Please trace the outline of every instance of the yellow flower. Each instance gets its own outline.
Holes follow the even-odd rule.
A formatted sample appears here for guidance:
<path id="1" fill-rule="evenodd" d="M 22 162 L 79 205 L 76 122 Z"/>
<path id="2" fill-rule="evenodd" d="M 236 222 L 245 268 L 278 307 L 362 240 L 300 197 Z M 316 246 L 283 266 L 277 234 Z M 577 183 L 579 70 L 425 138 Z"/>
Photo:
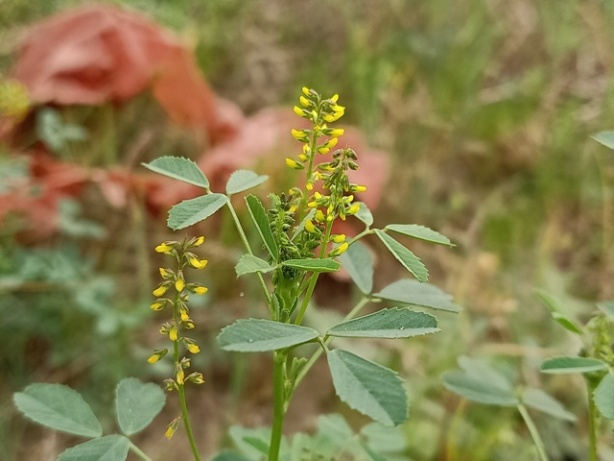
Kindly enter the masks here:
<path id="1" fill-rule="evenodd" d="M 337 120 L 333 114 L 325 114 L 324 116 L 323 114 L 323 119 L 328 122 L 331 123 Z"/>
<path id="2" fill-rule="evenodd" d="M 189 320 L 189 315 L 187 309 L 183 308 L 180 308 L 180 311 L 179 311 L 182 322 L 185 322 Z"/>
<path id="3" fill-rule="evenodd" d="M 360 203 L 355 203 L 348 209 L 347 214 L 352 215 L 356 214 L 360 209 Z"/>
<path id="4" fill-rule="evenodd" d="M 166 303 L 166 301 L 164 300 L 162 301 L 157 301 L 150 305 L 150 308 L 155 311 L 159 311 L 163 309 L 165 307 Z"/>
<path id="5" fill-rule="evenodd" d="M 203 295 L 207 293 L 208 292 L 208 288 L 203 286 L 197 286 L 192 289 L 193 292 L 198 295 Z"/>
<path id="6" fill-rule="evenodd" d="M 356 185 L 351 188 L 353 192 L 364 192 L 367 190 L 367 186 L 363 185 Z"/>
<path id="7" fill-rule="evenodd" d="M 186 346 L 187 349 L 190 353 L 195 354 L 199 353 L 200 351 L 200 350 L 199 346 L 193 343 L 187 343 Z"/>
<path id="8" fill-rule="evenodd" d="M 196 384 L 203 384 L 205 381 L 202 374 L 200 373 L 192 373 L 188 378 L 190 381 Z"/>
<path id="9" fill-rule="evenodd" d="M 305 110 L 300 107 L 295 105 L 293 108 L 294 113 L 299 116 L 302 117 L 306 117 Z"/>
<path id="10" fill-rule="evenodd" d="M 299 170 L 304 168 L 304 166 L 293 159 L 289 158 L 286 158 L 285 161 L 286 165 L 291 168 Z"/>
<path id="11" fill-rule="evenodd" d="M 173 248 L 174 247 L 170 246 L 166 243 L 163 243 L 155 247 L 155 250 L 156 252 L 165 254 L 170 252 Z"/>
<path id="12" fill-rule="evenodd" d="M 176 374 L 176 380 L 179 385 L 183 385 L 185 377 L 184 370 L 181 368 L 180 367 Z"/>
<path id="13" fill-rule="evenodd" d="M 169 339 L 174 342 L 178 340 L 178 331 L 176 327 L 175 326 L 171 326 L 169 330 Z"/>
<path id="14" fill-rule="evenodd" d="M 324 222 L 326 219 L 324 213 L 320 210 L 319 209 L 316 211 L 315 218 L 318 222 Z"/>
<path id="15" fill-rule="evenodd" d="M 349 246 L 348 242 L 345 242 L 343 243 L 334 249 L 329 253 L 329 256 L 338 256 L 342 254 L 347 250 Z"/>
<path id="16" fill-rule="evenodd" d="M 291 135 L 297 140 L 300 141 L 304 141 L 308 140 L 307 135 L 307 133 L 303 130 L 292 129 L 291 131 Z"/>
<path id="17" fill-rule="evenodd" d="M 203 244 L 205 240 L 205 237 L 203 236 L 199 236 L 191 245 L 191 247 L 197 247 Z"/>
<path id="18" fill-rule="evenodd" d="M 307 161 L 308 158 L 307 155 L 300 153 L 302 154 L 299 154 L 298 158 L 303 162 Z"/>
<path id="19" fill-rule="evenodd" d="M 310 106 L 310 102 L 309 101 L 306 97 L 302 96 L 300 96 L 299 99 L 300 104 L 304 107 L 308 107 Z"/>
<path id="20" fill-rule="evenodd" d="M 339 137 L 343 135 L 344 133 L 344 129 L 342 128 L 339 128 L 331 130 L 330 135 L 330 136 L 335 137 Z"/>
<path id="21" fill-rule="evenodd" d="M 208 260 L 204 259 L 202 260 L 198 258 L 194 255 L 190 253 L 187 257 L 190 266 L 196 269 L 202 269 L 206 267 L 208 263 Z"/>
<path id="22" fill-rule="evenodd" d="M 306 190 L 308 191 L 312 191 L 314 187 L 312 182 L 310 181 L 308 181 L 305 186 Z"/>
<path id="23" fill-rule="evenodd" d="M 306 96 L 310 95 L 310 91 L 308 87 L 303 86 L 301 90 L 304 95 Z"/>
<path id="24" fill-rule="evenodd" d="M 183 291 L 183 290 L 185 287 L 185 283 L 184 279 L 180 277 L 175 282 L 175 289 L 179 292 Z"/>
<path id="25" fill-rule="evenodd" d="M 331 105 L 331 109 L 336 113 L 340 113 L 338 112 L 344 113 L 345 109 L 345 107 L 336 104 L 332 106 Z"/>
<path id="26" fill-rule="evenodd" d="M 338 244 L 343 243 L 346 239 L 346 235 L 344 234 L 333 234 L 331 238 L 333 242 Z"/>
<path id="27" fill-rule="evenodd" d="M 334 104 L 336 104 L 339 98 L 339 95 L 338 94 L 334 94 L 330 99 Z"/>
<path id="28" fill-rule="evenodd" d="M 167 269 L 161 267 L 160 266 L 159 271 L 160 274 L 163 279 L 167 279 L 171 277 L 173 274 L 173 272 Z"/>
<path id="29" fill-rule="evenodd" d="M 168 287 L 164 285 L 162 285 L 160 286 L 152 292 L 154 296 L 159 297 L 163 296 L 166 292 L 168 288 Z"/>
<path id="30" fill-rule="evenodd" d="M 317 152 L 323 155 L 328 153 L 330 150 L 330 148 L 325 145 L 321 146 L 322 147 L 317 148 Z"/>
<path id="31" fill-rule="evenodd" d="M 306 220 L 304 228 L 310 233 L 314 233 L 316 230 L 314 225 L 312 221 L 310 220 Z"/>
<path id="32" fill-rule="evenodd" d="M 168 425 L 164 435 L 168 439 L 172 438 L 177 429 L 179 421 L 179 418 L 177 418 L 174 420 Z"/>

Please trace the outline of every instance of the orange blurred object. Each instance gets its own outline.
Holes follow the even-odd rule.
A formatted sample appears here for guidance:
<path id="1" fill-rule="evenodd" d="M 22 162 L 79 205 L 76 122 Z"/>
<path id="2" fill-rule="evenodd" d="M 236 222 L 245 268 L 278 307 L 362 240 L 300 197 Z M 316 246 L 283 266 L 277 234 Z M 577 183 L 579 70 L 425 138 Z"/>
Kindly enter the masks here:
<path id="1" fill-rule="evenodd" d="M 34 103 L 66 105 L 93 105 L 108 102 L 123 102 L 149 89 L 173 121 L 186 126 L 207 131 L 212 142 L 233 134 L 238 122 L 237 112 L 227 102 L 221 105 L 199 71 L 191 55 L 174 35 L 137 13 L 109 5 L 91 5 L 56 15 L 31 27 L 20 47 L 13 75 L 26 86 Z"/>

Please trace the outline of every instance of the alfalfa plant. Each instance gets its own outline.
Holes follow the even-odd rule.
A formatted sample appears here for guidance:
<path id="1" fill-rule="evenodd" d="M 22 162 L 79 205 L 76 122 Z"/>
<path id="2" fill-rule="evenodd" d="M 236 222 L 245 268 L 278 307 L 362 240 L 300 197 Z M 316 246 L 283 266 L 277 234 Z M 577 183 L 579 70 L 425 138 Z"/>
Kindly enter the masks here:
<path id="1" fill-rule="evenodd" d="M 179 231 L 202 221 L 225 208 L 234 223 L 245 252 L 235 267 L 237 276 L 255 276 L 269 317 L 241 319 L 223 329 L 217 338 L 223 350 L 247 353 L 272 352 L 274 397 L 272 404 L 273 422 L 266 442 L 258 443 L 256 459 L 266 456 L 269 461 L 303 459 L 283 441 L 284 418 L 296 390 L 316 361 L 325 354 L 338 398 L 355 410 L 386 426 L 397 426 L 408 418 L 408 398 L 402 378 L 393 370 L 332 345 L 335 338 L 408 338 L 439 332 L 438 321 L 434 315 L 408 306 L 417 306 L 453 312 L 459 311 L 450 296 L 428 283 L 428 271 L 420 259 L 392 235 L 397 234 L 440 245 L 453 246 L 449 239 L 437 232 L 419 225 L 397 224 L 375 227 L 373 216 L 365 204 L 356 200 L 354 195 L 366 191 L 365 185 L 352 183 L 347 173 L 359 168 L 358 155 L 349 147 L 334 150 L 345 130 L 331 126 L 346 112 L 336 95 L 326 98 L 311 89 L 303 88 L 294 113 L 310 122 L 310 129 L 293 129 L 291 134 L 302 145 L 297 156 L 285 158 L 286 166 L 303 174 L 290 190 L 262 199 L 252 194 L 244 196 L 248 220 L 261 241 L 256 248 L 252 247 L 233 201 L 247 191 L 264 183 L 269 178 L 248 170 L 238 170 L 231 175 L 223 192 L 213 192 L 204 172 L 191 160 L 178 157 L 162 157 L 144 165 L 150 170 L 201 188 L 204 195 L 177 204 L 169 210 L 168 227 Z M 191 251 L 204 242 L 202 236 L 162 242 L 155 250 L 174 259 L 174 268 L 160 268 L 162 282 L 154 291 L 153 310 L 170 312 L 170 319 L 159 329 L 171 346 L 154 350 L 148 361 L 171 360 L 174 372 L 165 382 L 165 390 L 178 393 L 181 414 L 168 425 L 166 435 L 170 437 L 182 423 L 190 442 L 194 459 L 200 461 L 197 433 L 191 426 L 183 387 L 189 383 L 200 384 L 205 380 L 199 372 L 189 373 L 190 355 L 199 352 L 194 336 L 188 305 L 190 294 L 205 294 L 206 287 L 186 280 L 188 268 L 203 269 L 207 262 Z M 338 271 L 343 265 L 363 296 L 340 323 L 322 332 L 303 324 L 308 315 L 320 274 Z M 124 407 L 118 404 L 117 411 L 122 435 L 110 436 L 108 444 L 120 446 L 112 457 L 103 458 L 100 431 L 92 427 L 85 435 L 95 439 L 68 450 L 60 456 L 60 461 L 74 459 L 75 449 L 83 458 L 85 451 L 99 455 L 87 459 L 123 461 L 129 448 L 144 459 L 149 459 L 127 437 L 150 421 L 153 407 L 137 404 L 139 393 L 130 393 L 135 399 L 129 419 L 144 412 L 148 417 L 126 427 Z M 360 240 L 374 236 L 416 280 L 401 279 L 375 293 L 373 284 L 374 265 L 371 255 Z M 16 404 L 28 417 L 57 429 L 75 433 L 72 428 L 52 423 L 23 402 L 35 399 L 39 405 L 64 408 L 59 401 L 49 402 L 47 394 L 60 391 L 58 386 L 39 384 L 15 396 Z M 125 399 L 122 389 L 128 385 L 139 389 L 159 406 L 164 399 L 148 385 L 130 381 L 118 387 L 118 402 Z M 346 219 L 358 219 L 364 228 L 351 238 L 335 231 L 335 224 Z M 362 315 L 367 306 L 376 307 L 381 300 L 392 301 L 396 305 Z M 237 453 L 218 454 L 217 460 L 253 459 Z M 300 346 L 318 345 L 315 352 L 301 354 Z M 367 459 L 383 459 L 371 450 L 365 448 Z M 73 395 L 73 391 L 61 387 L 63 393 Z M 42 385 L 46 390 L 32 395 Z"/>

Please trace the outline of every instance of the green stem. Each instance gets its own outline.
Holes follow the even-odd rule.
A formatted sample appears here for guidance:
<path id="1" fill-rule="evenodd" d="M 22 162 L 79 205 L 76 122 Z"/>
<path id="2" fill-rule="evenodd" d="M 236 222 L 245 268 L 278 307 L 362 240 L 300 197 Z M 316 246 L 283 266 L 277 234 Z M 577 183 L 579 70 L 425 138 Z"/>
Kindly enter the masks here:
<path id="1" fill-rule="evenodd" d="M 293 392 L 297 387 L 322 354 L 324 352 L 324 348 L 328 346 L 332 340 L 332 337 L 325 337 L 322 345 L 323 347 L 317 349 L 305 365 L 299 371 L 293 384 Z M 343 320 L 343 322 L 353 319 L 371 299 L 367 297 L 363 297 L 356 305 L 346 316 Z"/>
<path id="2" fill-rule="evenodd" d="M 539 456 L 540 460 L 545 461 L 549 461 L 544 447 L 543 442 L 536 427 L 534 422 L 530 416 L 526 408 L 523 403 L 518 403 L 517 407 L 530 433 Z"/>
<path id="3" fill-rule="evenodd" d="M 593 393 L 596 387 L 591 381 L 589 377 L 586 381 L 587 382 L 588 404 L 589 442 L 589 461 L 598 461 L 597 440 L 597 432 L 598 428 L 599 414 L 595 405 L 593 397 Z"/>
<path id="4" fill-rule="evenodd" d="M 182 385 L 178 385 L 178 393 L 180 402 L 182 417 L 188 438 L 195 461 L 200 461 L 198 450 L 196 446 L 195 440 L 192 429 L 189 419 L 184 385 L 180 384 Z"/>
<path id="5" fill-rule="evenodd" d="M 254 255 L 246 235 L 243 229 L 240 221 L 236 212 L 229 199 L 227 203 L 229 209 L 238 232 L 241 240 L 248 254 Z M 270 294 L 263 276 L 259 271 L 256 274 L 259 280 L 269 308 L 271 318 L 275 318 L 276 313 L 274 311 Z"/>
<path id="6" fill-rule="evenodd" d="M 153 460 L 131 441 L 129 441 L 130 445 L 130 449 L 140 458 L 144 461 L 153 461 Z"/>
<path id="7" fill-rule="evenodd" d="M 286 404 L 284 363 L 285 365 L 285 352 L 281 351 L 276 351 L 274 357 L 274 411 L 268 461 L 278 461 L 281 443 Z"/>

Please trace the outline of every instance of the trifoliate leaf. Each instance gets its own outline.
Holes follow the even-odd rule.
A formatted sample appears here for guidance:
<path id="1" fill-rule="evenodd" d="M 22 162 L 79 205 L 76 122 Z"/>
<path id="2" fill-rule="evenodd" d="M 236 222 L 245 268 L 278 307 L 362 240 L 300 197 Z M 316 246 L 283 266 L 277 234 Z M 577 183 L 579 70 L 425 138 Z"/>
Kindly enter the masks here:
<path id="1" fill-rule="evenodd" d="M 401 279 L 387 286 L 379 292 L 372 296 L 410 305 L 422 306 L 438 310 L 442 310 L 452 312 L 459 312 L 460 308 L 453 302 L 452 296 L 446 293 L 435 286 L 428 283 L 424 283 L 409 279 Z"/>
<path id="2" fill-rule="evenodd" d="M 284 266 L 300 269 L 307 271 L 322 273 L 323 272 L 334 272 L 340 269 L 340 263 L 332 259 L 320 258 L 309 258 L 307 259 L 292 259 L 286 260 L 281 263 Z"/>
<path id="3" fill-rule="evenodd" d="M 116 391 L 116 412 L 120 428 L 125 435 L 131 435 L 136 433 L 148 426 L 162 409 L 164 406 L 166 398 L 164 392 L 158 385 L 151 383 L 144 383 L 135 378 L 126 378 L 119 382 Z"/>
<path id="4" fill-rule="evenodd" d="M 243 352 L 253 352 L 272 351 L 286 348 L 298 345 L 312 340 L 318 337 L 319 333 L 314 329 L 298 325 L 288 324 L 262 319 L 241 319 L 223 329 L 218 336 L 218 341 L 224 350 Z"/>
<path id="5" fill-rule="evenodd" d="M 226 186 L 226 191 L 228 195 L 236 194 L 257 186 L 264 182 L 269 178 L 265 175 L 261 175 L 249 170 L 237 170 L 231 174 Z"/>
<path id="6" fill-rule="evenodd" d="M 360 291 L 365 294 L 371 293 L 373 286 L 373 277 L 374 273 L 373 258 L 367 248 L 359 240 L 351 244 L 347 251 L 339 256 L 339 260 L 343 266 L 348 272 L 350 276 Z"/>
<path id="7" fill-rule="evenodd" d="M 183 229 L 204 220 L 212 215 L 226 204 L 228 199 L 225 195 L 214 193 L 205 195 L 192 199 L 183 201 L 170 209 L 167 224 L 171 229 L 176 230 Z"/>
<path id="8" fill-rule="evenodd" d="M 563 356 L 546 359 L 542 362 L 540 370 L 544 373 L 556 374 L 569 373 L 588 373 L 598 371 L 607 370 L 608 366 L 606 363 L 598 359 L 592 358 L 572 356 Z"/>
<path id="9" fill-rule="evenodd" d="M 403 386 L 403 382 L 396 372 L 346 351 L 340 350 L 334 350 L 327 353 L 328 362 L 336 392 L 340 399 L 354 409 L 370 417 L 374 420 L 386 426 L 394 426 L 402 423 L 408 418 L 408 406 L 407 395 Z"/>
<path id="10" fill-rule="evenodd" d="M 266 261 L 253 255 L 249 254 L 244 254 L 240 259 L 235 268 L 236 273 L 238 277 L 247 274 L 259 272 L 262 273 L 266 273 L 276 269 Z"/>
<path id="11" fill-rule="evenodd" d="M 328 336 L 349 337 L 382 338 L 406 338 L 438 332 L 436 317 L 426 313 L 413 311 L 408 308 L 400 308 L 383 309 L 377 312 L 336 325 L 327 332 Z"/>
<path id="12" fill-rule="evenodd" d="M 428 279 L 428 271 L 420 259 L 416 255 L 393 238 L 388 235 L 382 230 L 376 229 L 376 234 L 385 245 L 394 257 L 410 272 L 421 282 L 426 282 Z"/>
<path id="13" fill-rule="evenodd" d="M 469 400 L 484 404 L 508 407 L 513 407 L 517 405 L 518 401 L 513 392 L 509 389 L 505 389 L 491 385 L 481 380 L 479 376 L 471 376 L 461 371 L 448 371 L 443 376 L 443 385 L 449 390 Z"/>
<path id="14" fill-rule="evenodd" d="M 252 220 L 265 245 L 274 261 L 278 261 L 278 250 L 276 241 L 272 233 L 266 211 L 260 200 L 255 195 L 248 195 L 245 199 Z"/>
<path id="15" fill-rule="evenodd" d="M 156 159 L 148 164 L 143 162 L 143 166 L 153 171 L 171 178 L 179 180 L 190 184 L 208 189 L 209 185 L 208 179 L 196 163 L 189 159 L 181 157 L 165 156 Z"/>
<path id="16" fill-rule="evenodd" d="M 455 246 L 447 237 L 427 227 L 413 224 L 408 225 L 392 224 L 386 226 L 385 230 L 390 230 L 399 233 L 418 239 L 438 244 L 449 246 Z"/>
<path id="17" fill-rule="evenodd" d="M 102 433 L 102 427 L 89 406 L 78 392 L 66 386 L 59 384 L 36 383 L 30 385 L 22 392 L 14 394 L 13 399 L 16 406 L 26 417 L 37 423 L 55 430 L 86 437 L 100 437 Z"/>
<path id="18" fill-rule="evenodd" d="M 540 389 L 528 388 L 530 389 L 525 389 L 522 395 L 522 400 L 525 405 L 547 414 L 556 418 L 573 422 L 576 420 L 576 416 L 572 413 L 566 410 L 563 405 L 551 396 Z"/>
<path id="19" fill-rule="evenodd" d="M 121 435 L 110 435 L 103 437 L 94 439 L 66 450 L 60 454 L 57 461 L 124 461 L 127 457 L 130 446 L 130 440 Z"/>
<path id="20" fill-rule="evenodd" d="M 610 420 L 614 420 L 614 375 L 608 373 L 602 380 L 593 393 L 593 397 L 595 404 L 602 415 Z"/>

